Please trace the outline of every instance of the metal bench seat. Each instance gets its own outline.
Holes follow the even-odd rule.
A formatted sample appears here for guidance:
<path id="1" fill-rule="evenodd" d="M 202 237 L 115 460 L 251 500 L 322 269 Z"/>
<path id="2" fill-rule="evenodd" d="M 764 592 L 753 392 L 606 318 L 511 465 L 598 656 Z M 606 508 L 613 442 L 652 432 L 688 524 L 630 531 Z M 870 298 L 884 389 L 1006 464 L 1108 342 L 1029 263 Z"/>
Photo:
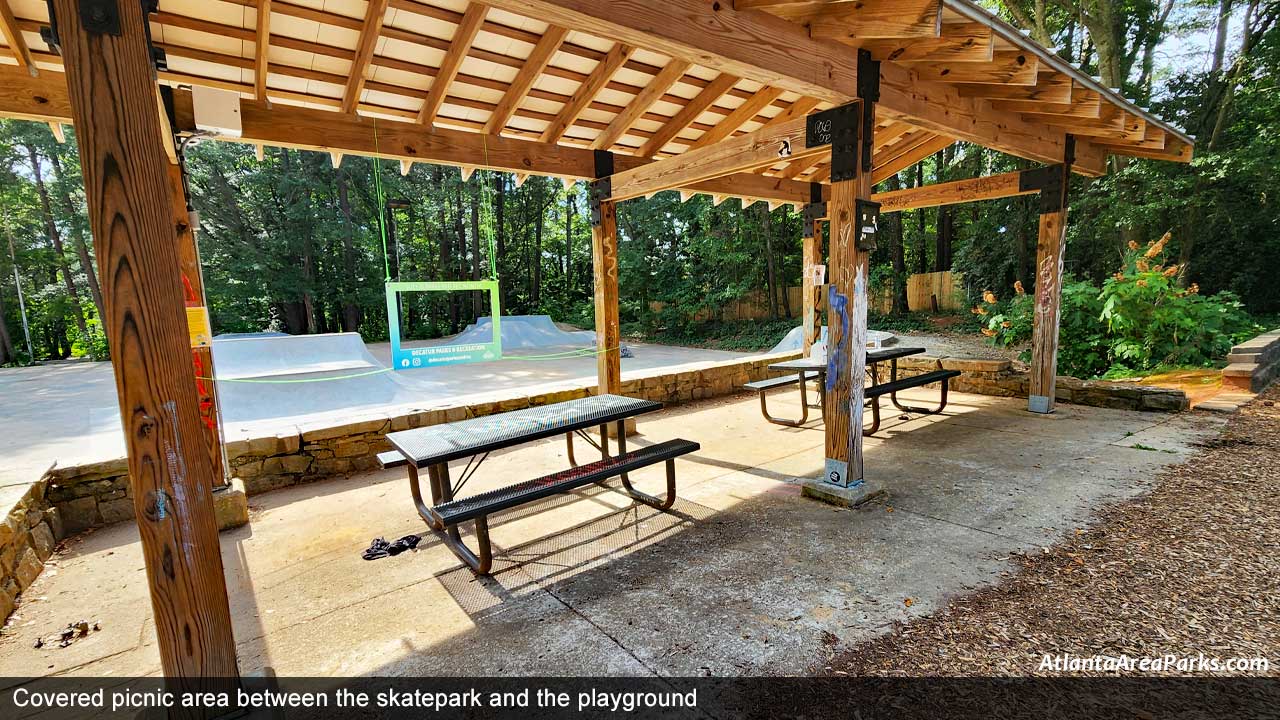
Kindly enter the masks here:
<path id="1" fill-rule="evenodd" d="M 880 417 L 879 398 L 887 394 L 895 407 L 904 412 L 911 412 L 923 414 L 939 414 L 945 409 L 948 398 L 949 380 L 962 374 L 959 370 L 938 370 L 867 387 L 864 396 L 872 411 L 872 425 L 863 429 L 864 435 L 872 435 L 879 429 Z M 896 398 L 896 392 L 941 382 L 940 404 L 934 409 L 903 405 Z"/>
<path id="2" fill-rule="evenodd" d="M 779 387 L 791 385 L 799 382 L 800 377 L 797 373 L 792 375 L 780 376 L 742 384 L 743 388 L 759 391 L 763 391 Z"/>
<path id="3" fill-rule="evenodd" d="M 698 443 L 681 439 L 674 439 L 617 456 L 603 459 L 527 481 L 437 505 L 431 509 L 445 527 L 454 525 L 592 484 L 664 461 L 668 463 L 668 493 L 666 499 L 659 501 L 647 495 L 636 499 L 666 509 L 675 500 L 673 462 L 676 457 L 696 451 L 700 448 Z"/>

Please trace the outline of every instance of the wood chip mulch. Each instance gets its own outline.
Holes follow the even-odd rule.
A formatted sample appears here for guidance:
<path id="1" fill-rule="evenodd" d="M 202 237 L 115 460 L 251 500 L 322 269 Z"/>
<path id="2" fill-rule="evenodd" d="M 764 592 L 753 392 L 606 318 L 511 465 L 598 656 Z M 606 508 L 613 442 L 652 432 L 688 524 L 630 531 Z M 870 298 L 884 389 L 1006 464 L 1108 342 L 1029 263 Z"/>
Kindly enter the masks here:
<path id="1" fill-rule="evenodd" d="M 1041 552 L 1015 556 L 1018 567 L 995 586 L 953 600 L 943 611 L 899 626 L 882 638 L 855 647 L 816 669 L 820 674 L 846 676 L 1226 676 L 1234 673 L 1203 669 L 1129 672 L 1040 669 L 1044 655 L 1159 657 L 1168 654 L 1192 658 L 1267 658 L 1271 667 L 1234 674 L 1280 677 L 1280 383 L 1234 416 L 1224 431 L 1184 463 L 1164 469 L 1148 495 L 1104 508 L 1094 525 Z"/>

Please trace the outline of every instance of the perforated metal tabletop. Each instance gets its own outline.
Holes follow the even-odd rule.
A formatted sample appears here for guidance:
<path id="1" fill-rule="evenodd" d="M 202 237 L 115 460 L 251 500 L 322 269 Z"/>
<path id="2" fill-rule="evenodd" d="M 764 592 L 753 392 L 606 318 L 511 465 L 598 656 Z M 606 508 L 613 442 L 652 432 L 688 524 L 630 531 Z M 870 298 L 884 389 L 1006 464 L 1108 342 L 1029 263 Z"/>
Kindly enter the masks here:
<path id="1" fill-rule="evenodd" d="M 455 422 L 390 433 L 386 437 L 414 466 L 420 468 L 616 421 L 661 409 L 663 404 L 652 401 L 607 394 Z"/>

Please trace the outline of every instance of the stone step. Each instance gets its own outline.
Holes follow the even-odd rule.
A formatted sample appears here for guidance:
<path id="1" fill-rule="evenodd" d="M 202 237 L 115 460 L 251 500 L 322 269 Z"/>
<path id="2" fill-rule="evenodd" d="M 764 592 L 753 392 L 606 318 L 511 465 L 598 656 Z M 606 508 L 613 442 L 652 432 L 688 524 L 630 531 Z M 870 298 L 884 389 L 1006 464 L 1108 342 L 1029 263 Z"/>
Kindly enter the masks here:
<path id="1" fill-rule="evenodd" d="M 1234 377 L 1251 377 L 1258 366 L 1253 363 L 1232 363 L 1222 370 L 1222 373 L 1225 378 Z"/>
<path id="2" fill-rule="evenodd" d="M 1254 366 L 1258 365 L 1258 360 L 1260 356 L 1258 353 L 1241 353 L 1233 352 L 1227 355 L 1227 363 L 1236 364 L 1248 364 Z"/>

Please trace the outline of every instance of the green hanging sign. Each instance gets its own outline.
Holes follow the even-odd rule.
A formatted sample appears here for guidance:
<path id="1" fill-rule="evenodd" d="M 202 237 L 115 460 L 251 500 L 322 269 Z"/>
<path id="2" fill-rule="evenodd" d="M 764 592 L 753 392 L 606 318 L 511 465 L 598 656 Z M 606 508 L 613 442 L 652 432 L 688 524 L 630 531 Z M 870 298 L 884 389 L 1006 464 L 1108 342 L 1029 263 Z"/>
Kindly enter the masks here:
<path id="1" fill-rule="evenodd" d="M 502 354 L 500 320 L 501 316 L 498 280 L 479 280 L 473 281 L 410 282 L 387 282 L 385 286 L 390 339 L 392 347 L 392 361 L 394 370 L 402 370 L 470 362 L 480 362 L 500 359 Z M 489 292 L 492 323 L 492 336 L 490 342 L 459 345 L 440 345 L 406 348 L 402 347 L 398 307 L 398 294 L 402 292 L 451 292 L 479 290 Z"/>

